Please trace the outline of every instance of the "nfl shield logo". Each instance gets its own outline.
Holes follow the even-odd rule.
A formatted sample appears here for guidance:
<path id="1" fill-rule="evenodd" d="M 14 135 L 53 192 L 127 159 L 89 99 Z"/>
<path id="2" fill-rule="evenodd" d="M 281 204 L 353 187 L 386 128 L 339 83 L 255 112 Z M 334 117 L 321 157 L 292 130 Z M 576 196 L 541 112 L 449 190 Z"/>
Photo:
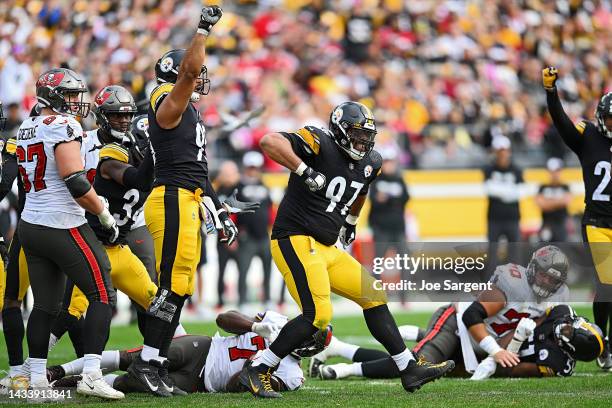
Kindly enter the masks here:
<path id="1" fill-rule="evenodd" d="M 371 165 L 367 165 L 364 169 L 364 174 L 366 178 L 370 177 L 371 174 L 373 169 Z"/>

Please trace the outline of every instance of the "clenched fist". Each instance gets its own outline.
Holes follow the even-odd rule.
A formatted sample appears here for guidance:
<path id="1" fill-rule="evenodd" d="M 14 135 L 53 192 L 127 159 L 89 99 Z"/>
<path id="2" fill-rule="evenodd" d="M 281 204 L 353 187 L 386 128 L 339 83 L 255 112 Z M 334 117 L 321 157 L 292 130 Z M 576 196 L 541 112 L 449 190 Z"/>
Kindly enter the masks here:
<path id="1" fill-rule="evenodd" d="M 558 78 L 558 72 L 557 68 L 553 67 L 547 67 L 542 70 L 542 75 L 543 87 L 548 91 L 554 90 L 556 86 L 556 82 Z"/>
<path id="2" fill-rule="evenodd" d="M 221 7 L 214 5 L 216 6 L 209 6 L 203 7 L 201 11 L 200 20 L 198 26 L 198 33 L 208 36 L 212 28 L 221 18 L 223 13 Z"/>

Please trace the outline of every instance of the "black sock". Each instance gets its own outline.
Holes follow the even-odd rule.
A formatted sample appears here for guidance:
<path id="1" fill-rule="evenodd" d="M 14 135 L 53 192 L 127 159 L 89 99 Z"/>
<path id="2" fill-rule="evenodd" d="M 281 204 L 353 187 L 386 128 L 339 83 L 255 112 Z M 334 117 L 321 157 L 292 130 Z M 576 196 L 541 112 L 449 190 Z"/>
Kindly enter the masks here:
<path id="1" fill-rule="evenodd" d="M 180 317 L 181 310 L 185 301 L 185 297 L 176 294 L 165 289 L 159 288 L 154 303 L 160 302 L 156 309 L 159 313 L 162 303 L 167 302 L 176 306 L 176 309 L 171 321 L 163 320 L 159 317 L 154 316 L 150 311 L 148 311 L 145 329 L 144 344 L 150 347 L 160 350 L 160 356 L 165 356 L 162 353 L 165 348 L 166 354 L 174 332 L 171 332 L 172 326 L 176 316 Z M 161 300 L 159 296 L 166 291 L 165 299 Z"/>
<path id="2" fill-rule="evenodd" d="M 186 298 L 184 297 L 181 299 L 176 299 L 177 306 L 177 310 L 174 315 L 171 323 L 169 327 L 168 326 L 168 331 L 165 335 L 160 349 L 159 356 L 168 358 L 168 353 L 172 340 L 175 331 L 179 323 L 182 310 Z"/>
<path id="3" fill-rule="evenodd" d="M 85 345 L 84 334 L 85 320 L 84 318 L 78 319 L 70 314 L 70 317 L 68 321 L 68 331 L 75 353 L 78 358 L 83 357 Z"/>
<path id="4" fill-rule="evenodd" d="M 364 377 L 369 378 L 377 379 L 392 378 L 396 378 L 400 376 L 400 372 L 395 361 L 388 355 L 384 358 L 371 361 L 367 361 L 362 363 L 362 372 Z"/>
<path id="5" fill-rule="evenodd" d="M 383 345 L 390 355 L 396 355 L 404 351 L 406 347 L 395 322 L 386 304 L 367 309 L 363 309 L 363 313 L 369 330 L 375 339 Z"/>
<path id="6" fill-rule="evenodd" d="M 22 314 L 20 306 L 2 309 L 2 323 L 9 361 L 9 366 L 15 366 L 23 364 L 23 340 L 25 333 Z"/>
<path id="7" fill-rule="evenodd" d="M 609 302 L 593 302 L 593 309 L 594 321 L 596 325 L 600 327 L 600 328 L 604 334 L 608 331 L 608 324 L 610 304 Z"/>
<path id="8" fill-rule="evenodd" d="M 302 315 L 300 315 L 289 321 L 281 330 L 276 340 L 269 347 L 274 354 L 282 359 L 291 353 L 295 349 L 315 334 L 318 330 L 315 326 Z"/>
<path id="9" fill-rule="evenodd" d="M 68 331 L 70 323 L 70 317 L 76 319 L 75 317 L 69 314 L 67 310 L 61 310 L 56 319 L 51 329 L 51 333 L 59 340 Z"/>
<path id="10" fill-rule="evenodd" d="M 85 354 L 101 354 L 105 347 L 109 335 L 110 323 L 112 316 L 112 308 L 110 304 L 94 301 L 89 304 L 84 324 L 84 330 L 87 335 L 85 339 L 84 350 L 83 350 Z"/>
<path id="11" fill-rule="evenodd" d="M 49 339 L 52 325 L 56 316 L 34 307 L 29 317 L 27 327 L 27 340 L 29 352 L 29 356 L 33 358 L 41 358 L 46 359 L 48 354 Z"/>
<path id="12" fill-rule="evenodd" d="M 138 327 L 140 332 L 143 337 L 144 338 L 146 331 L 147 314 L 143 311 L 138 308 L 136 310 Z"/>
<path id="13" fill-rule="evenodd" d="M 360 347 L 355 353 L 352 360 L 354 362 L 364 362 L 388 358 L 389 354 L 381 350 L 369 349 Z"/>

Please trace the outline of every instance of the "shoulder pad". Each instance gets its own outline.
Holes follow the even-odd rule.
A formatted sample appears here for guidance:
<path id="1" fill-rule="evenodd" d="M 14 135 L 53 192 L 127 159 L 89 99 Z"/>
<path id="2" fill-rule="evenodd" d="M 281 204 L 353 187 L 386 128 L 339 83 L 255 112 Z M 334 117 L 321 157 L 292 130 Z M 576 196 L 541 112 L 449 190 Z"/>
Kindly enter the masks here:
<path id="1" fill-rule="evenodd" d="M 166 95 L 172 91 L 174 84 L 170 83 L 163 83 L 154 88 L 151 93 L 150 100 L 151 107 L 155 112 L 162 100 Z"/>
<path id="2" fill-rule="evenodd" d="M 578 121 L 580 122 L 575 123 L 575 126 L 578 131 L 580 134 L 584 134 L 584 130 L 585 131 L 587 126 L 587 122 L 584 120 Z"/>
<path id="3" fill-rule="evenodd" d="M 45 126 L 46 124 L 45 135 L 45 142 L 48 142 L 52 144 L 58 144 L 64 142 L 68 142 L 76 140 L 81 140 L 84 133 L 80 124 L 77 120 L 70 116 L 64 116 L 58 115 L 56 116 L 47 116 L 42 121 Z"/>
<path id="4" fill-rule="evenodd" d="M 15 138 L 10 138 L 6 141 L 5 146 L 5 152 L 11 155 L 15 155 L 16 147 L 17 147 L 16 140 Z"/>
<path id="5" fill-rule="evenodd" d="M 320 149 L 320 133 L 319 135 L 320 130 L 318 128 L 311 126 L 306 126 L 293 133 L 297 136 L 312 150 L 314 154 L 318 154 Z"/>
<path id="6" fill-rule="evenodd" d="M 524 268 L 516 264 L 510 263 L 504 265 L 498 266 L 495 270 L 491 279 L 492 283 L 501 291 L 502 291 L 507 299 L 517 300 L 522 301 L 529 295 L 530 291 L 525 272 L 527 271 Z"/>
<path id="7" fill-rule="evenodd" d="M 119 144 L 115 143 L 111 143 L 102 147 L 99 154 L 99 160 L 102 161 L 106 159 L 112 159 L 117 160 L 124 163 L 129 163 L 129 151 L 124 147 Z"/>
<path id="8" fill-rule="evenodd" d="M 369 155 L 372 167 L 376 170 L 380 169 L 382 166 L 382 157 L 378 151 L 374 150 L 372 150 Z"/>

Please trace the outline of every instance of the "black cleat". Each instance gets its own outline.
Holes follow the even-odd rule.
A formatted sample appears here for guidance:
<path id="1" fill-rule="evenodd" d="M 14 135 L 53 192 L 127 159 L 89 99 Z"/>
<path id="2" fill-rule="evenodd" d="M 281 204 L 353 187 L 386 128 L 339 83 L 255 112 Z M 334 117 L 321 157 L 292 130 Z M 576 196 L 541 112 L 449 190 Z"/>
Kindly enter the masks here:
<path id="1" fill-rule="evenodd" d="M 178 396 L 182 396 L 189 394 L 175 385 L 169 374 L 168 368 L 169 364 L 169 360 L 165 360 L 161 367 L 158 371 L 160 378 L 162 387 L 164 387 L 167 391 L 173 395 Z"/>
<path id="2" fill-rule="evenodd" d="M 143 361 L 139 355 L 130 365 L 127 370 L 128 374 L 135 380 L 142 384 L 145 389 L 150 393 L 156 396 L 163 397 L 167 397 L 172 396 L 161 383 L 158 371 L 161 366 L 161 363 L 155 360 L 148 362 Z"/>
<path id="3" fill-rule="evenodd" d="M 79 381 L 81 381 L 82 377 L 81 375 L 74 375 L 72 376 L 67 376 L 60 378 L 56 380 L 51 384 L 53 388 L 58 389 L 72 388 L 76 388 Z"/>
<path id="4" fill-rule="evenodd" d="M 417 360 L 412 360 L 406 369 L 401 372 L 401 379 L 402 385 L 407 392 L 414 392 L 419 389 L 422 385 L 442 377 L 455 368 L 455 362 L 450 360 L 437 364 L 430 363 L 421 357 Z"/>
<path id="5" fill-rule="evenodd" d="M 51 383 L 62 378 L 66 376 L 65 370 L 59 365 L 55 365 L 57 366 L 52 366 L 48 367 L 46 372 L 47 378 L 49 383 Z"/>
<path id="6" fill-rule="evenodd" d="M 239 376 L 239 382 L 251 392 L 255 397 L 270 398 L 278 398 L 282 396 L 281 394 L 273 390 L 271 383 L 271 376 L 273 369 L 263 364 L 256 366 L 252 366 L 252 361 L 248 361 L 243 368 Z"/>

